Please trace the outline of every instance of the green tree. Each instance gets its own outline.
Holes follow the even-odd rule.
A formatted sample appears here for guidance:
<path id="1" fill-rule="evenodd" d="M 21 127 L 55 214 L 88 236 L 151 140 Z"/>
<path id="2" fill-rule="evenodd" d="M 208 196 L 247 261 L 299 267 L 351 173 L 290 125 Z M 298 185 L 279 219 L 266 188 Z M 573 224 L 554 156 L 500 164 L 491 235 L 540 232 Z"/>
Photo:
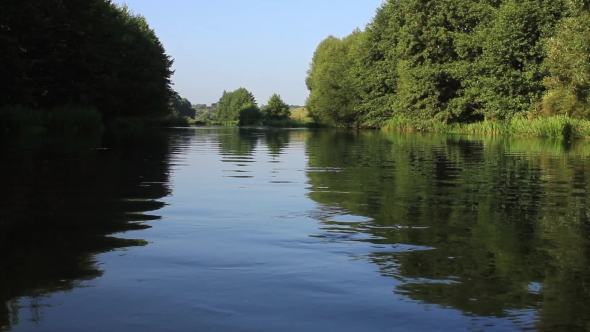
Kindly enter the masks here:
<path id="1" fill-rule="evenodd" d="M 545 42 L 554 32 L 555 26 L 565 10 L 563 1 L 555 1 L 529 0 L 525 1 L 505 0 L 494 12 L 491 19 L 479 28 L 478 36 L 473 41 L 481 46 L 481 53 L 474 62 L 471 76 L 467 77 L 465 84 L 469 88 L 469 93 L 479 106 L 478 113 L 489 119 L 505 119 L 517 115 L 536 112 L 536 105 L 541 99 L 545 90 L 543 80 L 548 74 L 543 64 L 546 57 Z"/>
<path id="2" fill-rule="evenodd" d="M 188 99 L 180 97 L 177 93 L 172 100 L 172 105 L 174 113 L 180 116 L 186 117 L 195 118 L 196 111 L 192 106 L 191 102 Z"/>
<path id="3" fill-rule="evenodd" d="M 0 69 L 0 85 L 4 88 L 0 101 L 0 107 L 19 105 L 36 109 L 49 110 L 66 105 L 95 106 L 108 119 L 123 116 L 135 116 L 140 115 L 155 116 L 169 113 L 169 103 L 173 93 L 170 80 L 172 60 L 165 52 L 164 48 L 144 17 L 133 13 L 128 7 L 115 5 L 109 0 L 65 0 L 54 2 L 38 0 L 23 1 L 4 1 L 0 3 L 0 45 L 2 49 L 1 59 L 3 64 Z"/>
<path id="4" fill-rule="evenodd" d="M 245 106 L 249 104 L 257 105 L 253 94 L 244 88 L 240 88 L 232 92 L 228 92 L 224 91 L 218 103 L 217 108 L 217 118 L 221 121 L 235 121 L 239 120 L 240 110 Z"/>
<path id="5" fill-rule="evenodd" d="M 590 13 L 574 3 L 570 3 L 574 16 L 565 18 L 559 23 L 555 36 L 548 41 L 547 49 L 548 55 L 546 62 L 550 75 L 545 81 L 545 86 L 549 89 L 543 100 L 543 110 L 546 115 L 561 114 L 577 117 L 590 117 Z"/>
<path id="6" fill-rule="evenodd" d="M 396 92 L 397 80 L 397 60 L 390 48 L 396 42 L 397 30 L 390 27 L 390 18 L 395 7 L 387 2 L 377 9 L 376 15 L 367 26 L 359 41 L 360 45 L 353 54 L 354 62 L 351 71 L 352 84 L 354 84 L 359 95 L 357 110 L 359 114 L 360 121 L 369 125 L 377 125 L 393 116 L 393 98 Z"/>
<path id="7" fill-rule="evenodd" d="M 309 110 L 310 115 L 315 121 L 336 125 L 352 126 L 358 125 L 359 117 L 355 109 L 358 98 L 357 89 L 353 82 L 351 72 L 354 62 L 353 53 L 354 47 L 358 47 L 362 32 L 357 30 L 342 40 L 331 35 L 321 42 L 314 54 L 306 80 L 307 87 L 310 92 L 306 106 Z"/>
<path id="8" fill-rule="evenodd" d="M 342 39 L 330 36 L 320 43 L 314 54 L 306 81 L 310 93 L 307 102 L 311 115 L 320 122 L 348 126 L 354 125 L 377 126 L 393 116 L 401 116 L 418 121 L 467 122 L 489 119 L 502 120 L 536 113 L 541 100 L 545 97 L 544 105 L 548 112 L 585 115 L 587 99 L 584 73 L 588 67 L 587 14 L 588 0 L 390 0 L 384 2 L 364 31 L 357 31 Z"/>
<path id="9" fill-rule="evenodd" d="M 248 125 L 254 125 L 258 123 L 261 119 L 263 115 L 260 109 L 254 103 L 250 103 L 241 107 L 239 114 L 239 126 Z"/>
<path id="10" fill-rule="evenodd" d="M 279 120 L 288 119 L 291 113 L 290 108 L 281 98 L 279 94 L 273 94 L 269 99 L 267 105 L 263 109 L 263 115 L 265 119 L 272 120 Z"/>
<path id="11" fill-rule="evenodd" d="M 231 94 L 224 90 L 217 104 L 217 112 L 216 117 L 221 121 L 227 121 L 229 118 L 229 106 L 230 102 Z"/>

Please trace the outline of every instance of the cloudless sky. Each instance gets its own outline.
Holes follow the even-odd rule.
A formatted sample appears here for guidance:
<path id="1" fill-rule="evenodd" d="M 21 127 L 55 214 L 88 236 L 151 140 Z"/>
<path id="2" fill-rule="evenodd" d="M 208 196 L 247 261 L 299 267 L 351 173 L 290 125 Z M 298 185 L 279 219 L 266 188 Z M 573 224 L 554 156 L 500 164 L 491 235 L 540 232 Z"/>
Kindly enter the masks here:
<path id="1" fill-rule="evenodd" d="M 259 104 L 265 104 L 272 93 L 279 93 L 287 104 L 303 105 L 308 93 L 305 84 L 306 72 L 317 45 L 328 36 L 345 37 L 357 27 L 363 29 L 370 20 L 383 0 L 171 0 L 114 0 L 118 3 L 127 3 L 134 12 L 145 16 L 151 26 L 156 32 L 167 51 L 175 60 L 174 89 L 194 104 L 201 103 L 209 104 L 217 102 L 224 90 L 231 91 L 243 86 L 254 94 Z"/>

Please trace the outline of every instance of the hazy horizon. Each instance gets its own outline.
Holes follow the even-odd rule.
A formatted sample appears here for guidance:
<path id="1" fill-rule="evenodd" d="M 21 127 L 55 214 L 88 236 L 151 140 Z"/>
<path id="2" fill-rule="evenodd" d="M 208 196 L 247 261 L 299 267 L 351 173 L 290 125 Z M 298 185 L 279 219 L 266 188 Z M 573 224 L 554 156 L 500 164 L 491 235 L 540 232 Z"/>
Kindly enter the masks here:
<path id="1" fill-rule="evenodd" d="M 145 16 L 165 47 L 168 54 L 175 59 L 173 81 L 175 90 L 194 104 L 209 104 L 217 102 L 224 90 L 231 91 L 243 86 L 251 91 L 259 104 L 264 104 L 273 93 L 279 93 L 287 104 L 303 105 L 308 94 L 305 84 L 306 73 L 317 45 L 329 35 L 344 37 L 357 28 L 363 28 L 374 15 L 382 0 L 359 1 L 355 0 L 323 0 L 319 2 L 308 0 L 280 3 L 268 0 L 249 2 L 230 0 L 214 2 L 205 1 L 175 0 L 164 2 L 157 0 L 116 0 L 115 3 L 126 3 L 134 12 Z"/>

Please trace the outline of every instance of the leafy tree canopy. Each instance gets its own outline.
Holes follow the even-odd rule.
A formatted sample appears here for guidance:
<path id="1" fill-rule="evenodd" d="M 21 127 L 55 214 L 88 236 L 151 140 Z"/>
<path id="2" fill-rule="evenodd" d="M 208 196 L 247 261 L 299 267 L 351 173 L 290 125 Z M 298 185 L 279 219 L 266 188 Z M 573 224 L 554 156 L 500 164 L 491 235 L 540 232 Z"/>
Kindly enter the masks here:
<path id="1" fill-rule="evenodd" d="M 546 114 L 562 113 L 584 118 L 590 111 L 589 89 L 586 77 L 590 75 L 589 0 L 389 0 L 379 7 L 375 16 L 363 31 L 356 30 L 344 38 L 328 37 L 319 44 L 314 54 L 306 80 L 309 95 L 306 106 L 314 119 L 324 123 L 347 126 L 378 126 L 390 117 L 401 116 L 422 121 L 467 122 L 489 119 L 503 120 L 518 116 L 536 116 L 542 108 Z"/>
<path id="2" fill-rule="evenodd" d="M 258 106 L 252 103 L 249 103 L 241 107 L 239 111 L 239 125 L 243 126 L 244 125 L 254 125 L 258 123 L 262 117 L 262 113 Z"/>
<path id="3" fill-rule="evenodd" d="M 275 120 L 279 120 L 288 119 L 291 113 L 290 108 L 281 98 L 279 94 L 273 94 L 269 99 L 268 103 L 263 109 L 263 116 L 267 119 Z"/>
<path id="4" fill-rule="evenodd" d="M 180 116 L 193 118 L 195 117 L 196 111 L 192 106 L 191 102 L 188 99 L 180 97 L 177 93 L 172 100 L 172 106 L 174 113 Z"/>
<path id="5" fill-rule="evenodd" d="M 235 121 L 239 120 L 240 110 L 245 106 L 249 104 L 257 105 L 256 101 L 252 93 L 244 88 L 240 88 L 232 92 L 228 92 L 224 91 L 217 105 L 217 118 L 221 121 Z"/>
<path id="6" fill-rule="evenodd" d="M 0 1 L 0 60 L 0 85 L 3 89 L 0 99 L 0 107 L 19 105 L 31 108 L 49 110 L 66 105 L 95 106 L 107 119 L 122 116 L 153 115 L 169 114 L 169 103 L 173 94 L 171 87 L 172 59 L 165 53 L 165 49 L 143 16 L 135 14 L 126 6 L 119 6 L 108 0 L 65 0 L 57 1 L 29 0 L 25 1 Z"/>

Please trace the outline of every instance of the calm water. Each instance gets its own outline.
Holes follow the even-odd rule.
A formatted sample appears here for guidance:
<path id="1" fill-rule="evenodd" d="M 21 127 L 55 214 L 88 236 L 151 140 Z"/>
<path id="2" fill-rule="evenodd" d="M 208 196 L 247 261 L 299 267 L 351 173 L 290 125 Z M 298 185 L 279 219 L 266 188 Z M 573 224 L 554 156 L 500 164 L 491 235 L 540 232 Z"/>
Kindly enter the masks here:
<path id="1" fill-rule="evenodd" d="M 197 128 L 134 136 L 105 137 L 98 141 L 67 144 L 35 141 L 1 142 L 0 151 L 0 328 L 9 331 L 523 331 L 585 331 L 590 328 L 590 155 L 589 143 L 437 135 L 326 131 Z"/>

